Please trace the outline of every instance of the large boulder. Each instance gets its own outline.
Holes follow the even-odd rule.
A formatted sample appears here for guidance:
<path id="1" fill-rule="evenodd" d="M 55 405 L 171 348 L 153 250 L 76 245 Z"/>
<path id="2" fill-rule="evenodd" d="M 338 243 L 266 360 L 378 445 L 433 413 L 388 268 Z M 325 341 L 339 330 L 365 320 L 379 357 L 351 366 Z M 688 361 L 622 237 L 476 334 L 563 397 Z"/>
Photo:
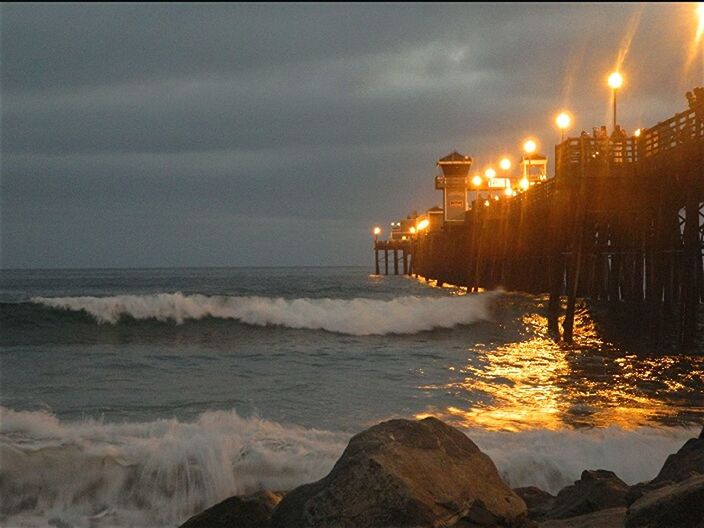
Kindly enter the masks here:
<path id="1" fill-rule="evenodd" d="M 704 528 L 704 475 L 696 475 L 678 483 L 667 485 L 647 493 L 630 506 L 626 518 L 626 528 Z"/>
<path id="2" fill-rule="evenodd" d="M 190 518 L 178 528 L 267 528 L 273 511 L 280 501 L 283 494 L 269 491 L 264 491 L 254 495 L 243 497 L 231 497 Z"/>
<path id="3" fill-rule="evenodd" d="M 609 470 L 584 470 L 580 479 L 572 485 L 562 489 L 558 494 L 551 508 L 546 512 L 545 517 L 555 519 L 578 516 L 601 510 L 615 508 L 623 508 L 627 507 L 626 496 L 629 486 Z"/>
<path id="4" fill-rule="evenodd" d="M 518 527 L 524 524 L 527 511 L 525 503 L 502 481 L 493 462 L 464 434 L 434 418 L 427 418 L 421 421 L 393 420 L 381 423 L 353 437 L 330 473 L 318 482 L 301 486 L 288 493 L 274 511 L 271 521 L 272 528 L 447 527 Z"/>
<path id="5" fill-rule="evenodd" d="M 659 473 L 652 482 L 654 485 L 662 482 L 679 482 L 697 474 L 704 474 L 704 427 L 698 438 L 693 438 L 687 441 L 677 453 L 669 455 Z"/>
<path id="6" fill-rule="evenodd" d="M 627 495 L 627 502 L 629 506 L 645 495 L 661 487 L 682 481 L 697 475 L 704 474 L 704 427 L 698 438 L 693 438 L 687 441 L 676 453 L 669 455 L 659 473 L 653 480 L 636 484 L 631 487 Z"/>

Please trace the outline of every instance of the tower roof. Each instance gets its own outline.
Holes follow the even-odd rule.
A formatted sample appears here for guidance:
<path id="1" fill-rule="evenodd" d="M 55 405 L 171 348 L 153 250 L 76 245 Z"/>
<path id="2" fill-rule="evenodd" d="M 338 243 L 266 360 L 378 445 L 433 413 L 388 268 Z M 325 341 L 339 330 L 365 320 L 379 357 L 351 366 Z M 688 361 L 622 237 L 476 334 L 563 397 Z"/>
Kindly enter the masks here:
<path id="1" fill-rule="evenodd" d="M 464 155 L 454 150 L 453 152 L 443 157 L 438 160 L 438 164 L 463 163 L 467 163 L 471 164 L 473 159 L 469 156 Z"/>

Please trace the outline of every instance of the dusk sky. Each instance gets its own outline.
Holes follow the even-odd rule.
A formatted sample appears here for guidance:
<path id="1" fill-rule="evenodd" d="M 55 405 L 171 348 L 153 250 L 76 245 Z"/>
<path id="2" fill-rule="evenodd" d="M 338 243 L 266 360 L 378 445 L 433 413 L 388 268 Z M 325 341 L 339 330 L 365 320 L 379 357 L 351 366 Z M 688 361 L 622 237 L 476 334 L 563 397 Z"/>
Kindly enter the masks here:
<path id="1" fill-rule="evenodd" d="M 440 203 L 440 194 L 432 188 L 436 159 L 455 149 L 474 157 L 479 170 L 506 153 L 517 157 L 525 136 L 535 135 L 550 158 L 559 135 L 552 122 L 556 112 L 566 107 L 576 115 L 572 135 L 610 121 L 610 95 L 605 78 L 621 59 L 625 85 L 619 97 L 619 121 L 629 130 L 657 123 L 686 108 L 685 92 L 704 83 L 701 55 L 693 60 L 691 50 L 696 28 L 692 4 L 403 5 L 272 4 L 24 5 L 4 4 L 1 9 L 2 125 L 2 266 L 6 268 L 210 266 L 360 265 L 372 263 L 370 228 Z"/>

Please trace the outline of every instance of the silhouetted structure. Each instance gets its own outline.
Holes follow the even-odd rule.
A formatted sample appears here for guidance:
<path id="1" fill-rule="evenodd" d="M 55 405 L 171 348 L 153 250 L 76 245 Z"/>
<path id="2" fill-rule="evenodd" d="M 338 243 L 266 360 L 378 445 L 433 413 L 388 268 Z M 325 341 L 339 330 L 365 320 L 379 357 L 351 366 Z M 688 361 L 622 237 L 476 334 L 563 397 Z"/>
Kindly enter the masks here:
<path id="1" fill-rule="evenodd" d="M 683 347 L 691 345 L 697 332 L 697 314 L 704 297 L 703 245 L 704 240 L 704 87 L 687 94 L 689 109 L 634 136 L 599 133 L 570 138 L 555 147 L 555 177 L 509 199 L 475 201 L 465 215 L 465 222 L 446 222 L 442 230 L 421 233 L 413 240 L 411 249 L 413 273 L 430 279 L 468 287 L 472 290 L 502 287 L 508 290 L 550 294 L 551 327 L 558 329 L 562 295 L 567 296 L 563 325 L 565 339 L 573 337 L 576 298 L 585 297 L 627 307 L 649 327 L 654 338 L 661 338 L 667 322 L 676 322 Z"/>

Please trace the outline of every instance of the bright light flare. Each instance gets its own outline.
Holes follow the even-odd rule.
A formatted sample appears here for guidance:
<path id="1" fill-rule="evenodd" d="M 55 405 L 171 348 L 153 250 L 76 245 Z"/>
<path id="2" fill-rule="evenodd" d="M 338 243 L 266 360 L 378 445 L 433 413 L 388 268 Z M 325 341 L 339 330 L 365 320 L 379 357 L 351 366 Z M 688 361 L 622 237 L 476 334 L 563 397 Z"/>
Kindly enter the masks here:
<path id="1" fill-rule="evenodd" d="M 490 205 L 490 201 L 487 199 L 486 201 L 485 199 L 484 206 L 487 207 Z"/>
<path id="2" fill-rule="evenodd" d="M 698 43 L 701 39 L 704 34 L 704 2 L 698 2 L 696 9 L 696 14 L 698 19 L 698 23 L 696 35 L 696 42 Z"/>
<path id="3" fill-rule="evenodd" d="M 528 179 L 524 177 L 520 181 L 520 186 L 524 191 L 528 189 L 530 184 Z"/>
<path id="4" fill-rule="evenodd" d="M 379 235 L 381 232 L 381 228 L 377 226 L 376 225 L 373 229 L 373 234 L 375 235 Z"/>
<path id="5" fill-rule="evenodd" d="M 640 137 L 643 129 L 639 128 L 635 130 L 634 135 L 636 137 Z"/>
<path id="6" fill-rule="evenodd" d="M 608 84 L 611 88 L 615 90 L 621 88 L 623 84 L 623 79 L 622 75 L 618 72 L 614 72 L 609 75 L 608 80 Z"/>
<path id="7" fill-rule="evenodd" d="M 513 190 L 509 187 L 507 187 L 504 192 L 504 194 L 508 197 L 512 197 L 514 193 L 513 194 Z"/>
<path id="8" fill-rule="evenodd" d="M 524 142 L 523 148 L 525 153 L 530 154 L 534 153 L 537 149 L 537 144 L 535 140 L 529 139 Z"/>
<path id="9" fill-rule="evenodd" d="M 420 222 L 419 222 L 417 226 L 417 230 L 419 231 L 423 230 L 427 228 L 429 224 L 429 220 L 427 219 L 425 219 Z"/>
<path id="10" fill-rule="evenodd" d="M 510 169 L 511 167 L 511 160 L 506 157 L 504 157 L 504 158 L 500 160 L 500 164 L 499 164 L 501 169 L 506 171 Z"/>
<path id="11" fill-rule="evenodd" d="M 561 112 L 561 113 L 557 115 L 555 121 L 559 129 L 564 130 L 570 127 L 572 119 L 569 113 L 565 112 Z"/>
<path id="12" fill-rule="evenodd" d="M 472 184 L 477 187 L 481 186 L 483 182 L 483 181 L 481 177 L 482 176 L 476 175 L 472 178 Z"/>
<path id="13" fill-rule="evenodd" d="M 485 176 L 490 179 L 492 179 L 496 177 L 496 171 L 492 168 L 487 168 L 485 172 Z"/>
<path id="14" fill-rule="evenodd" d="M 415 226 L 411 226 L 409 231 L 410 231 L 411 234 L 415 234 L 416 232 L 416 228 Z"/>

